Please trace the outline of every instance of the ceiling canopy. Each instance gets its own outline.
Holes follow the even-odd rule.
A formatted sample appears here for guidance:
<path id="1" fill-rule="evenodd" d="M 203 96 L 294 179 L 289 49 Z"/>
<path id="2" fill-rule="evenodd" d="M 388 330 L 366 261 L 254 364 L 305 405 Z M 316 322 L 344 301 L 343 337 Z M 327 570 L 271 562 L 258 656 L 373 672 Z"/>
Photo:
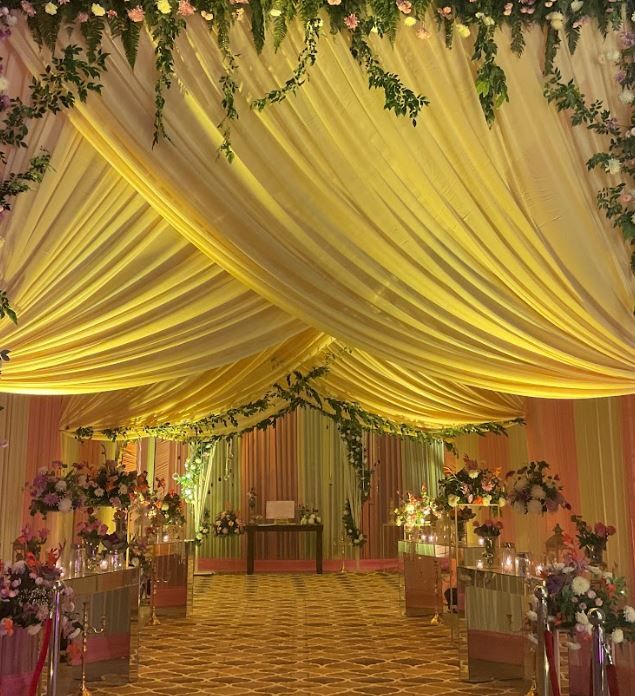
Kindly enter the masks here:
<path id="1" fill-rule="evenodd" d="M 19 325 L 0 324 L 0 344 L 13 350 L 0 379 L 2 392 L 67 394 L 63 425 L 101 427 L 193 419 L 258 396 L 290 370 L 315 365 L 330 355 L 330 370 L 319 386 L 333 396 L 361 403 L 367 410 L 428 428 L 513 418 L 523 414 L 523 397 L 590 398 L 635 392 L 635 291 L 626 242 L 596 208 L 595 193 L 608 176 L 587 173 L 584 161 L 598 149 L 597 135 L 578 129 L 543 98 L 542 37 L 534 30 L 522 59 L 501 48 L 498 58 L 507 75 L 510 99 L 489 128 L 474 90 L 470 49 L 459 42 L 449 53 L 437 35 L 422 43 L 413 33 L 399 33 L 395 44 L 376 47 L 384 62 L 431 99 L 416 127 L 384 110 L 381 96 L 368 89 L 341 35 L 323 37 L 310 80 L 295 97 L 256 113 L 245 103 L 288 78 L 302 45 L 302 27 L 292 26 L 285 44 L 258 57 L 244 24 L 234 25 L 231 50 L 246 57 L 237 98 L 245 102 L 232 132 L 233 164 L 215 156 L 223 137 L 217 80 L 223 59 L 204 21 L 196 16 L 175 50 L 176 80 L 166 98 L 165 125 L 171 139 L 151 148 L 154 54 L 144 36 L 133 73 L 119 44 L 104 40 L 111 55 L 102 97 L 94 95 L 66 115 L 48 116 L 33 126 L 28 150 L 11 152 L 8 168 L 19 169 L 40 146 L 50 150 L 52 170 L 33 192 L 21 195 L 3 226 L 0 279 L 19 315 Z M 596 58 L 615 44 L 583 26 L 584 40 L 573 58 L 561 50 L 560 68 L 619 110 L 611 69 Z M 42 69 L 41 54 L 21 24 L 8 43 L 7 74 L 16 90 Z"/>

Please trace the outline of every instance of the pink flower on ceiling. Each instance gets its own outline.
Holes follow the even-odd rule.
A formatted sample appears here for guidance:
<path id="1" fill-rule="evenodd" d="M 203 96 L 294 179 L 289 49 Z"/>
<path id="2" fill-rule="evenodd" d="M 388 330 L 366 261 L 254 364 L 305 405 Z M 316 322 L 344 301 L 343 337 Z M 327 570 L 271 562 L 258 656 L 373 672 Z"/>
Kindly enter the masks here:
<path id="1" fill-rule="evenodd" d="M 396 4 L 399 10 L 404 14 L 410 14 L 412 11 L 412 3 L 408 0 L 396 0 Z"/>
<path id="2" fill-rule="evenodd" d="M 127 14 L 130 20 L 134 22 L 143 22 L 145 14 L 144 9 L 139 5 L 129 10 Z"/>
<path id="3" fill-rule="evenodd" d="M 36 13 L 34 8 L 32 4 L 29 0 L 22 0 L 21 5 L 21 7 L 23 11 L 27 16 L 31 17 L 35 16 Z"/>
<path id="4" fill-rule="evenodd" d="M 177 13 L 180 15 L 185 17 L 193 15 L 196 11 L 195 9 L 188 0 L 179 0 L 179 5 Z"/>
<path id="5" fill-rule="evenodd" d="M 351 30 L 356 29 L 359 23 L 357 16 L 352 13 L 347 16 L 344 20 L 345 25 Z"/>

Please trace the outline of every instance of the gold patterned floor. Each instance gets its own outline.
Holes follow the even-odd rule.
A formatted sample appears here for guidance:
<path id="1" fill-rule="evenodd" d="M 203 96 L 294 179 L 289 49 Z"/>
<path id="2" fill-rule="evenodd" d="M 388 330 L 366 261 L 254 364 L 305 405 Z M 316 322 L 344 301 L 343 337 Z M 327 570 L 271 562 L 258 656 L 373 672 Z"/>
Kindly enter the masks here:
<path id="1" fill-rule="evenodd" d="M 399 694 L 434 696 L 457 694 L 488 696 L 518 696 L 519 690 L 508 685 L 485 684 L 471 685 L 457 680 L 457 658 L 445 627 L 433 627 L 424 619 L 403 617 L 399 611 L 399 576 L 388 573 L 350 574 L 220 575 L 196 578 L 194 616 L 190 619 L 166 619 L 160 626 L 145 628 L 142 635 L 140 678 L 133 684 L 109 688 L 90 688 L 93 696 L 187 696 L 196 695 L 241 696 L 275 694 L 295 694 L 305 696 L 388 696 Z"/>

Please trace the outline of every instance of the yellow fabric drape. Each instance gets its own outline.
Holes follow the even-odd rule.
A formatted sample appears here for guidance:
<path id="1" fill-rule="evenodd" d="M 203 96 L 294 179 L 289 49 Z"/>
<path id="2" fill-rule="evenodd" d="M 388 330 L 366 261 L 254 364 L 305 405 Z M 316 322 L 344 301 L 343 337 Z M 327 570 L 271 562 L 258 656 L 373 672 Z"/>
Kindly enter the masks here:
<path id="1" fill-rule="evenodd" d="M 165 120 L 173 141 L 151 150 L 148 143 L 152 106 L 152 54 L 145 43 L 134 76 L 115 45 L 103 99 L 93 99 L 70 116 L 75 126 L 97 151 L 180 233 L 248 287 L 306 323 L 374 355 L 424 372 L 430 376 L 506 392 L 530 395 L 586 397 L 633 392 L 635 385 L 635 325 L 631 314 L 634 297 L 624 242 L 595 209 L 595 182 L 580 165 L 590 142 L 543 100 L 541 75 L 542 37 L 533 31 L 523 58 L 517 59 L 503 46 L 498 56 L 509 77 L 510 97 L 492 131 L 486 127 L 474 90 L 469 48 L 460 45 L 450 54 L 437 36 L 423 44 L 410 32 L 400 32 L 395 49 L 381 44 L 379 54 L 433 101 L 415 128 L 381 109 L 380 95 L 370 92 L 341 35 L 322 39 L 320 59 L 301 95 L 258 115 L 244 108 L 232 136 L 238 160 L 231 166 L 215 162 L 213 152 L 220 142 L 218 92 L 209 82 L 221 72 L 219 53 L 203 22 L 195 19 L 178 45 L 176 63 L 179 86 L 169 97 Z M 233 32 L 233 49 L 242 56 L 242 96 L 252 98 L 287 77 L 300 45 L 301 28 L 295 25 L 281 51 L 258 58 L 242 24 Z M 586 29 L 574 66 L 592 95 L 603 95 L 609 72 L 592 60 L 604 46 L 590 28 Z"/>
<path id="2" fill-rule="evenodd" d="M 36 194 L 20 199 L 8 220 L 1 262 L 3 283 L 19 311 L 19 326 L 2 321 L 2 345 L 12 348 L 12 361 L 3 367 L 1 390 L 37 393 L 92 392 L 160 382 L 229 363 L 275 345 L 302 331 L 306 327 L 240 284 L 175 233 L 69 126 L 55 138 L 51 172 L 45 177 Z"/>
<path id="3" fill-rule="evenodd" d="M 424 43 L 401 31 L 394 49 L 378 43 L 383 62 L 432 99 L 416 127 L 383 111 L 380 94 L 370 92 L 342 37 L 323 37 L 311 80 L 296 97 L 255 115 L 245 102 L 287 78 L 302 42 L 297 25 L 279 52 L 256 57 L 243 24 L 233 30 L 233 49 L 241 55 L 241 116 L 232 133 L 237 159 L 233 167 L 215 159 L 221 117 L 216 80 L 221 71 L 219 54 L 204 23 L 194 17 L 176 52 L 177 81 L 167 100 L 166 123 L 172 139 L 151 149 L 154 68 L 150 44 L 144 39 L 134 75 L 117 45 L 107 47 L 112 54 L 103 97 L 94 96 L 63 119 L 47 119 L 35 125 L 31 140 L 53 149 L 53 169 L 34 193 L 21 196 L 8 222 L 0 262 L 0 277 L 21 314 L 20 326 L 0 325 L 1 344 L 13 348 L 12 361 L 2 370 L 2 391 L 76 393 L 66 403 L 63 425 L 104 427 L 192 419 L 255 398 L 288 370 L 315 363 L 326 350 L 352 346 L 351 354 L 339 351 L 323 384 L 324 392 L 356 401 L 381 415 L 430 427 L 515 417 L 523 412 L 522 395 L 589 397 L 635 391 L 635 326 L 631 312 L 635 295 L 624 242 L 595 209 L 594 193 L 605 177 L 586 173 L 584 163 L 600 141 L 546 104 L 542 94 L 542 36 L 530 34 L 525 57 L 518 59 L 502 46 L 499 58 L 507 73 L 511 96 L 491 130 L 485 125 L 474 90 L 469 45 L 459 44 L 449 53 L 436 36 Z M 576 59 L 561 58 L 565 73 L 573 70 L 587 93 L 614 101 L 610 69 L 596 63 L 603 42 L 586 27 Z M 42 61 L 23 26 L 12 35 L 10 68 L 26 80 L 25 67 L 38 71 Z M 26 152 L 12 153 L 12 168 L 25 161 Z"/>
<path id="4" fill-rule="evenodd" d="M 260 398 L 272 385 L 291 370 L 299 367 L 306 370 L 329 361 L 329 372 L 313 384 L 321 394 L 358 402 L 368 410 L 394 420 L 405 421 L 419 427 L 434 428 L 465 423 L 507 420 L 524 415 L 524 399 L 445 382 L 438 382 L 374 359 L 363 353 L 343 351 L 330 337 L 307 330 L 278 347 L 203 374 L 148 386 L 93 395 L 76 395 L 65 399 L 61 426 L 72 431 L 83 425 L 104 429 L 124 425 L 154 425 L 196 420 L 216 412 Z M 255 424 L 285 405 L 279 403 L 249 419 L 241 420 L 241 428 Z"/>

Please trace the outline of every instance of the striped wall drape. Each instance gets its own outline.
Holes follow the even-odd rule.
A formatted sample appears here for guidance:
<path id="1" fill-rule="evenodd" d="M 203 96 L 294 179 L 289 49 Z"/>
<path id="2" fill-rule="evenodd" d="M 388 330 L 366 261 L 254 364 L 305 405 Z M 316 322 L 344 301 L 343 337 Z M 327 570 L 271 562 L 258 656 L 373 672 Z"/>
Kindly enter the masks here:
<path id="1" fill-rule="evenodd" d="M 508 437 L 461 436 L 456 443 L 459 450 L 505 472 L 531 460 L 546 459 L 561 477 L 572 508 L 590 522 L 603 521 L 616 525 L 618 532 L 608 543 L 608 560 L 633 582 L 635 573 L 635 396 L 580 401 L 528 399 L 527 426 L 509 429 Z M 344 499 L 356 492 L 355 478 L 342 441 L 331 421 L 318 413 L 300 411 L 279 422 L 277 428 L 248 434 L 241 438 L 219 443 L 212 462 L 213 470 L 205 504 L 212 517 L 229 503 L 248 517 L 247 493 L 253 485 L 258 495 L 256 513 L 263 514 L 266 500 L 287 499 L 319 507 L 325 526 L 325 556 L 337 557 Z M 114 444 L 91 441 L 82 443 L 58 430 L 61 397 L 40 397 L 2 394 L 0 398 L 0 440 L 9 444 L 0 449 L 0 558 L 9 559 L 12 543 L 27 517 L 28 496 L 24 486 L 40 468 L 57 459 L 98 463 L 114 455 Z M 386 526 L 398 492 L 417 491 L 423 482 L 434 495 L 442 462 L 456 463 L 452 454 L 408 440 L 375 435 L 366 438 L 369 460 L 374 469 L 370 498 L 363 508 L 361 526 L 368 539 L 362 557 L 394 556 L 395 529 Z M 188 451 L 182 444 L 144 439 L 129 445 L 123 455 L 127 467 L 156 472 L 172 485 L 172 473 L 182 470 Z M 568 512 L 537 519 L 518 516 L 508 509 L 504 511 L 505 537 L 514 540 L 518 549 L 540 553 L 556 522 L 572 533 Z M 258 548 L 259 557 L 291 559 L 311 557 L 310 542 L 292 537 L 276 539 L 274 535 Z M 244 538 L 230 541 L 209 538 L 200 549 L 202 559 L 237 559 L 243 557 Z"/>
<path id="2" fill-rule="evenodd" d="M 370 499 L 362 508 L 355 473 L 348 461 L 345 445 L 331 420 L 319 413 L 301 409 L 279 421 L 275 428 L 246 434 L 231 445 L 220 443 L 212 460 L 213 474 L 206 505 L 212 517 L 229 503 L 245 519 L 249 517 L 248 492 L 253 487 L 257 494 L 255 514 L 264 516 L 266 500 L 288 500 L 319 508 L 324 524 L 324 555 L 328 558 L 337 557 L 343 532 L 342 517 L 345 498 L 350 498 L 358 523 L 369 540 L 362 550 L 362 558 L 376 558 L 394 555 L 394 530 L 385 528 L 391 518 L 390 511 L 397 501 L 399 491 L 418 491 L 425 482 L 434 492 L 442 461 L 441 447 L 437 445 L 431 447 L 415 442 L 401 442 L 398 438 L 374 435 L 366 438 L 369 461 L 374 470 Z M 258 539 L 257 558 L 294 560 L 312 558 L 314 540 L 292 535 L 278 534 Z M 239 558 L 244 551 L 244 539 L 210 539 L 203 542 L 200 558 Z"/>

